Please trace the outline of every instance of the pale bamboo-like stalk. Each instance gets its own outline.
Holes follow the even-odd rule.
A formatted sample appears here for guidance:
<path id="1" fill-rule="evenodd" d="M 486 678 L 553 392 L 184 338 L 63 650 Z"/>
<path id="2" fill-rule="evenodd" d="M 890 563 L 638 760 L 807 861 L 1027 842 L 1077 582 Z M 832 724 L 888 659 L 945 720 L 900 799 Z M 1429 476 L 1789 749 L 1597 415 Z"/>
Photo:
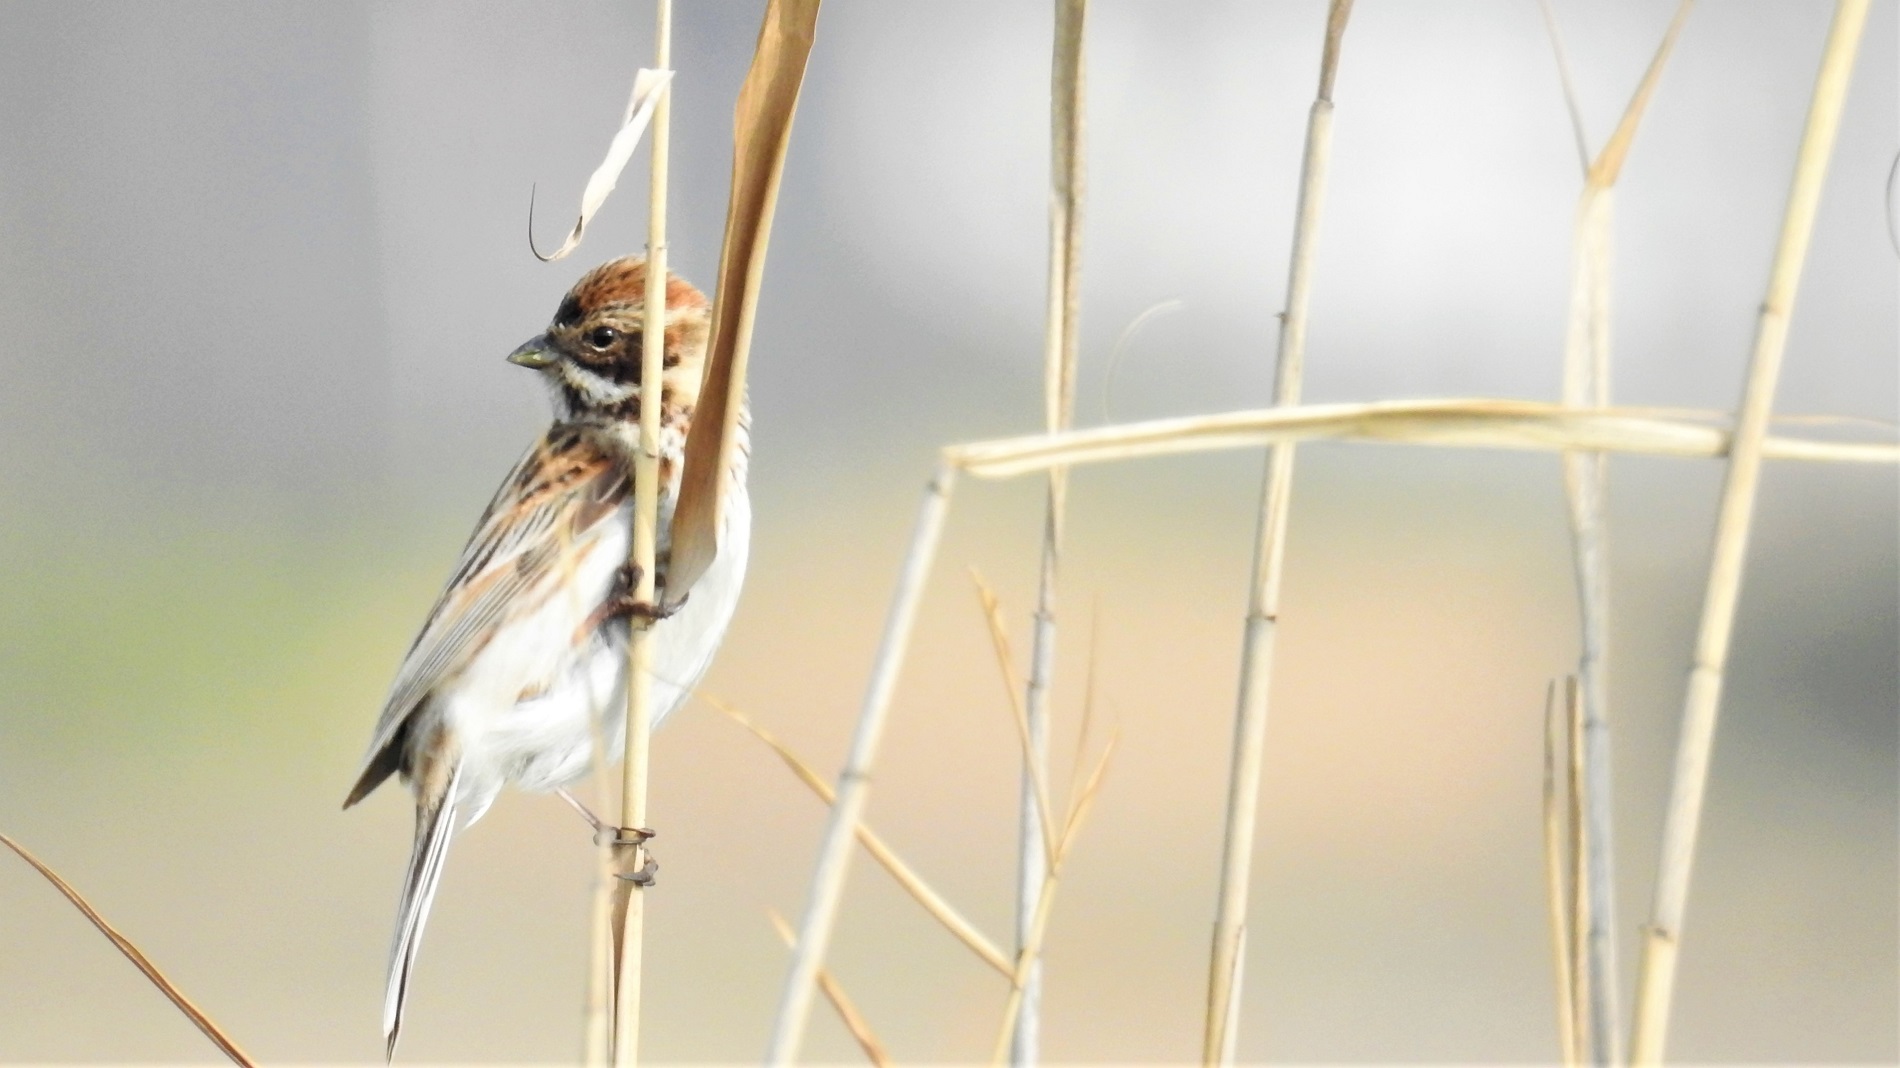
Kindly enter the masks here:
<path id="1" fill-rule="evenodd" d="M 647 823 L 650 740 L 654 712 L 651 683 L 654 637 L 650 620 L 635 614 L 629 618 L 627 693 L 620 828 L 614 891 L 617 945 L 614 996 L 613 1063 L 622 1067 L 638 1063 L 645 918 L 645 887 L 630 878 L 644 866 L 643 829 Z M 664 369 L 667 265 L 666 221 L 671 89 L 658 101 L 651 127 L 648 232 L 642 335 L 639 443 L 634 459 L 634 501 L 630 558 L 636 603 L 655 604 L 659 478 L 660 384 Z M 670 70 L 671 0 L 656 0 L 655 68 Z"/>
<path id="2" fill-rule="evenodd" d="M 1608 674 L 1610 623 L 1606 453 L 1565 452 L 1563 469 L 1578 596 L 1580 652 L 1576 684 L 1581 702 L 1582 730 L 1572 757 L 1578 763 L 1581 834 L 1573 839 L 1580 861 L 1576 888 L 1583 906 L 1576 914 L 1582 936 L 1575 965 L 1584 985 L 1578 989 L 1585 1060 L 1594 1065 L 1614 1064 L 1621 1051 Z M 1584 186 L 1576 211 L 1571 302 L 1564 356 L 1563 403 L 1577 408 L 1604 408 L 1610 404 L 1610 286 L 1614 185 L 1693 1 L 1683 0 L 1613 134 L 1593 162 L 1588 156 L 1580 109 L 1564 58 L 1554 13 L 1544 4 L 1576 140 L 1584 156 Z"/>
<path id="3" fill-rule="evenodd" d="M 1067 428 L 1072 420 L 1078 347 L 1080 231 L 1084 186 L 1085 57 L 1084 46 L 1087 0 L 1055 0 L 1051 82 L 1051 166 L 1047 308 L 1045 326 L 1045 429 L 1052 434 Z M 1054 845 L 1049 839 L 1046 783 L 1048 776 L 1050 702 L 1056 655 L 1056 605 L 1067 482 L 1066 470 L 1049 469 L 1037 601 L 1024 709 L 1028 741 L 1020 790 L 1018 875 L 1015 936 L 1019 955 L 1027 945 Z M 1025 984 L 1021 987 L 1022 1015 L 1011 1045 L 1012 1064 L 1031 1065 L 1039 1060 L 1041 965 L 1032 955 Z"/>
<path id="4" fill-rule="evenodd" d="M 952 445 L 943 450 L 944 461 L 979 478 L 1002 479 L 1068 466 L 1244 448 L 1309 440 L 1335 440 L 1538 451 L 1590 450 L 1681 457 L 1721 457 L 1728 453 L 1732 433 L 1714 424 L 1728 417 L 1722 412 L 1624 408 L 1581 410 L 1550 402 L 1483 398 L 1464 398 L 1306 405 L 1160 420 L 1066 432 Z M 1900 461 L 1900 445 L 1890 442 L 1844 442 L 1771 435 L 1761 445 L 1767 459 L 1890 465 Z"/>
<path id="5" fill-rule="evenodd" d="M 866 823 L 860 822 L 856 832 L 859 843 L 921 906 L 979 957 L 1006 977 L 1013 977 L 1015 967 L 1000 949 L 918 874 Z M 740 711 L 702 692 L 701 698 L 745 729 L 774 751 L 793 773 L 827 805 L 835 804 L 836 793 L 828 782 L 784 742 Z"/>
<path id="6" fill-rule="evenodd" d="M 1568 901 L 1565 859 L 1567 854 L 1568 784 L 1567 768 L 1562 782 L 1565 793 L 1560 794 L 1557 757 L 1560 751 L 1556 706 L 1556 683 L 1546 690 L 1542 808 L 1544 853 L 1548 919 L 1551 936 L 1560 1051 L 1566 1068 L 1572 1068 L 1580 1062 L 1571 955 L 1572 926 Z"/>
<path id="7" fill-rule="evenodd" d="M 1237 1034 L 1236 1011 L 1245 970 L 1242 950 L 1250 890 L 1257 812 L 1263 765 L 1272 663 L 1295 451 L 1289 443 L 1270 449 L 1262 494 L 1245 631 L 1223 843 L 1220 882 L 1210 956 L 1202 1058 L 1206 1064 L 1230 1063 Z M 1302 386 L 1306 329 L 1315 248 L 1331 146 L 1333 106 L 1332 93 L 1340 45 L 1350 13 L 1351 0 L 1331 0 L 1326 28 L 1318 91 L 1309 115 L 1285 307 L 1281 317 L 1278 362 L 1273 398 L 1276 406 L 1298 405 Z"/>
<path id="8" fill-rule="evenodd" d="M 136 945 L 98 912 L 85 897 L 50 866 L 9 836 L 0 832 L 0 842 L 33 868 L 52 885 L 102 934 L 183 1014 L 229 1059 L 242 1068 L 254 1068 L 255 1063 L 220 1026 L 167 977 Z"/>
<path id="9" fill-rule="evenodd" d="M 1764 443 L 1793 308 L 1869 4 L 1866 0 L 1840 0 L 1832 21 L 1806 122 L 1766 295 L 1760 309 L 1755 340 L 1719 507 L 1704 603 L 1686 691 L 1650 922 L 1645 929 L 1630 1060 L 1641 1065 L 1659 1064 L 1663 1055 L 1681 934 L 1718 710 L 1764 453 Z"/>
<path id="10" fill-rule="evenodd" d="M 942 464 L 928 486 L 873 667 L 846 762 L 839 776 L 836 797 L 823 835 L 798 938 L 782 991 L 765 1060 L 770 1065 L 787 1065 L 796 1057 L 808 1023 L 817 973 L 829 948 L 852 856 L 851 848 L 868 802 L 871 770 L 875 764 L 896 683 L 936 553 L 954 485 L 955 469 Z"/>
<path id="11" fill-rule="evenodd" d="M 892 1063 L 885 1047 L 872 1030 L 867 1020 L 833 975 L 822 967 L 817 973 L 816 982 L 839 1016 L 841 1021 L 871 1063 L 878 1068 L 887 1068 Z M 775 929 L 788 948 L 795 944 L 795 935 L 787 921 L 774 909 L 768 909 L 768 915 Z"/>

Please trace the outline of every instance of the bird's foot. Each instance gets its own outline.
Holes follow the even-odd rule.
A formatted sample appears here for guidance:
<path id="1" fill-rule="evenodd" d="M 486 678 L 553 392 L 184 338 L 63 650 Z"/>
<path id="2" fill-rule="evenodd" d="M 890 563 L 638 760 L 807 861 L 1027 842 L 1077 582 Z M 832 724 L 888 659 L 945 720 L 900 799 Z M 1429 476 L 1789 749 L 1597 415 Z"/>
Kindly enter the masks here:
<path id="1" fill-rule="evenodd" d="M 673 604 L 658 604 L 638 599 L 635 593 L 643 571 L 630 562 L 621 567 L 616 577 L 613 589 L 609 596 L 607 607 L 610 616 L 614 618 L 638 618 L 650 623 L 668 618 L 676 613 L 685 602 L 685 597 Z"/>
<path id="2" fill-rule="evenodd" d="M 616 877 L 643 888 L 655 886 L 658 867 L 657 863 L 644 849 L 644 844 L 655 836 L 655 832 L 646 828 L 622 828 L 602 820 L 565 788 L 557 788 L 556 793 L 579 813 L 593 829 L 593 840 L 596 845 L 608 847 L 615 856 Z"/>

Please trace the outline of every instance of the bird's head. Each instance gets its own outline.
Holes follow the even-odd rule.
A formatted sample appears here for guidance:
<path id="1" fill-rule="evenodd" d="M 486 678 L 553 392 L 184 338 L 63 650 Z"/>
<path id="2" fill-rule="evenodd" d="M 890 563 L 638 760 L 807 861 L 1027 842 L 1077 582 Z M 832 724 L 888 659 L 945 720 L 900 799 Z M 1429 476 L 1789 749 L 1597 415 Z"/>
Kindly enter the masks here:
<path id="1" fill-rule="evenodd" d="M 547 331 L 515 349 L 508 361 L 543 372 L 551 388 L 558 415 L 565 420 L 589 415 L 637 419 L 640 404 L 645 295 L 647 268 L 643 257 L 623 257 L 598 266 L 581 278 L 564 297 Z M 710 305 L 703 293 L 670 271 L 665 286 L 667 304 L 662 380 L 662 407 L 689 411 L 697 403 L 710 328 Z"/>

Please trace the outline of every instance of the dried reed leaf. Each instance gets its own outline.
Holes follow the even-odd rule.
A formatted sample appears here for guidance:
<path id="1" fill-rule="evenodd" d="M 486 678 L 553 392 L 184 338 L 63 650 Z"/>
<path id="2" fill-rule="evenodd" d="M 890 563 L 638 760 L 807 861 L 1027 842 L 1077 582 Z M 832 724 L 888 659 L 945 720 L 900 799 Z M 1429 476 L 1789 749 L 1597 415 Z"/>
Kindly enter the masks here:
<path id="1" fill-rule="evenodd" d="M 860 823 L 857 829 L 857 838 L 867 851 L 926 911 L 981 959 L 1006 977 L 1013 975 L 1013 966 L 1007 956 L 912 868 L 868 826 Z M 827 805 L 835 803 L 835 794 L 830 784 L 791 748 L 748 716 L 716 698 L 700 693 L 700 698 L 731 719 L 773 750 L 792 772 Z"/>
<path id="2" fill-rule="evenodd" d="M 1587 134 L 1574 81 L 1563 44 L 1563 39 L 1552 0 L 1539 0 L 1557 66 L 1561 85 L 1581 168 L 1587 176 L 1591 165 Z"/>
<path id="3" fill-rule="evenodd" d="M 580 244 L 586 227 L 611 193 L 645 131 L 657 104 L 669 87 L 674 71 L 642 68 L 637 73 L 622 125 L 611 141 L 605 158 L 590 177 L 584 189 L 577 221 L 561 246 L 551 253 L 545 255 L 535 248 L 532 227 L 533 205 L 531 192 L 529 241 L 532 253 L 545 263 L 565 258 Z"/>
<path id="4" fill-rule="evenodd" d="M 969 573 L 984 611 L 992 644 L 1009 702 L 1036 802 L 1038 821 L 1041 825 L 1046 862 L 1053 863 L 1055 846 L 1054 816 L 1044 760 L 1039 759 L 1033 742 L 1021 684 L 1015 673 L 1013 655 L 998 597 L 973 565 Z"/>
<path id="5" fill-rule="evenodd" d="M 149 960 L 141 950 L 102 916 L 80 893 L 49 866 L 11 837 L 0 832 L 0 841 L 38 872 L 67 898 L 92 924 L 232 1062 L 246 1068 L 253 1068 L 255 1062 L 205 1013 Z"/>
<path id="6" fill-rule="evenodd" d="M 666 603 L 677 606 L 717 554 L 725 509 L 724 492 L 737 442 L 737 424 L 743 404 L 754 318 L 762 282 L 771 226 L 794 114 L 814 35 L 820 0 L 768 0 L 754 59 L 735 106 L 734 164 L 704 382 L 688 436 L 680 492 L 672 521 Z"/>
<path id="7" fill-rule="evenodd" d="M 1587 183 L 1594 188 L 1604 189 L 1613 186 L 1626 159 L 1642 116 L 1652 98 L 1665 65 L 1689 13 L 1693 0 L 1680 0 L 1676 12 L 1638 88 L 1628 104 L 1621 120 L 1588 172 Z"/>
<path id="8" fill-rule="evenodd" d="M 841 1021 L 870 1061 L 880 1068 L 887 1068 L 892 1063 L 886 1050 L 870 1027 L 867 1020 L 828 970 L 820 969 L 817 975 L 817 983 L 840 1017 Z M 796 937 L 788 922 L 774 909 L 768 909 L 768 915 L 776 931 L 788 947 L 795 945 Z"/>
<path id="9" fill-rule="evenodd" d="M 947 463 L 982 478 L 1009 478 L 1058 466 L 1250 447 L 1314 439 L 1350 440 L 1545 451 L 1576 449 L 1712 458 L 1726 453 L 1731 435 L 1727 430 L 1648 415 L 1629 408 L 1579 409 L 1548 402 L 1499 399 L 1433 399 L 1342 404 L 1305 405 L 1151 421 L 950 446 L 942 452 Z M 1764 456 L 1775 459 L 1882 464 L 1900 463 L 1900 445 L 1889 443 L 1840 443 L 1771 436 L 1764 441 Z M 1718 413 L 1707 413 L 1710 421 L 1724 418 Z"/>

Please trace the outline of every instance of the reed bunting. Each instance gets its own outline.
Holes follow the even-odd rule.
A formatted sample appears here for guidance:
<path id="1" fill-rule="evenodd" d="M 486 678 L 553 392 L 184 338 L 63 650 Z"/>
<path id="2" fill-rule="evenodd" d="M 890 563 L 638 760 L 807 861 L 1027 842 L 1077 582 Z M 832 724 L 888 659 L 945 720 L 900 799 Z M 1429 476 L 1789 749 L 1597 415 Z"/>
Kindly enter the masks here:
<path id="1" fill-rule="evenodd" d="M 588 774 L 597 736 L 615 756 L 623 749 L 629 614 L 653 609 L 631 603 L 632 464 L 645 385 L 640 379 L 646 264 L 641 258 L 622 258 L 593 269 L 565 295 L 548 330 L 513 351 L 510 362 L 539 371 L 551 395 L 555 421 L 503 480 L 397 674 L 346 809 L 396 772 L 408 784 L 417 801 L 414 844 L 399 900 L 383 1014 L 388 1053 L 393 1055 L 420 941 L 452 836 L 484 814 L 505 783 L 536 791 L 558 790 Z M 654 623 L 653 707 L 655 725 L 681 705 L 708 667 L 734 613 L 747 557 L 750 517 L 745 480 L 747 418 L 742 410 L 720 554 L 675 613 Z M 669 274 L 661 391 L 660 484 L 656 585 L 662 589 L 687 433 L 700 389 L 710 321 L 707 299 L 689 283 Z"/>

